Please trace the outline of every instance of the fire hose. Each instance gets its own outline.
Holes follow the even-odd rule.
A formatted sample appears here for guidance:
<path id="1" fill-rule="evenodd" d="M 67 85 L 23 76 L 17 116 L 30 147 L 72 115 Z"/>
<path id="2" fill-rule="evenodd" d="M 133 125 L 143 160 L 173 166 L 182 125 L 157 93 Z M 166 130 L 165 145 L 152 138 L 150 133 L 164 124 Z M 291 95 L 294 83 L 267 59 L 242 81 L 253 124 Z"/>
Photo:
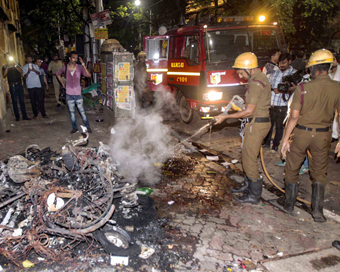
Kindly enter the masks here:
<path id="1" fill-rule="evenodd" d="M 277 188 L 277 189 L 283 193 L 285 193 L 285 190 L 284 190 L 275 183 L 269 174 L 265 165 L 264 160 L 263 153 L 263 149 L 261 145 L 260 154 L 261 164 L 264 172 L 266 176 L 272 185 Z M 298 197 L 297 196 L 297 200 L 301 202 L 305 203 L 309 205 L 312 204 L 309 201 L 302 199 Z"/>
<path id="2" fill-rule="evenodd" d="M 284 190 L 275 183 L 269 174 L 265 165 L 264 160 L 263 153 L 263 149 L 261 145 L 260 154 L 261 164 L 264 172 L 271 184 L 284 194 L 285 192 L 285 190 Z M 215 119 L 211 119 L 208 124 L 204 126 L 197 132 L 192 136 L 188 138 L 191 138 L 200 133 L 203 131 L 207 131 L 207 128 L 212 126 L 216 121 Z M 308 201 L 297 197 L 297 200 L 306 204 L 310 205 L 311 203 Z M 308 153 L 309 157 L 311 156 L 308 150 Z M 188 140 L 187 138 L 185 141 Z"/>
<path id="3" fill-rule="evenodd" d="M 229 110 L 233 109 L 235 111 L 241 111 L 243 107 L 244 101 L 242 98 L 237 95 L 235 95 L 229 103 L 226 108 L 222 115 L 228 115 Z M 284 190 L 275 183 L 269 174 L 265 165 L 263 155 L 263 149 L 261 145 L 260 154 L 261 164 L 264 172 L 270 183 L 280 191 L 285 194 L 285 190 Z M 191 138 L 207 131 L 208 131 L 208 127 L 209 128 L 216 123 L 216 119 L 213 117 L 209 117 L 204 119 L 212 119 L 206 125 L 199 129 L 196 133 L 185 140 L 183 141 L 186 141 Z M 306 204 L 310 205 L 311 203 L 308 201 L 297 197 L 297 200 Z M 310 158 L 312 156 L 311 155 L 308 150 L 308 154 Z"/>
<path id="4" fill-rule="evenodd" d="M 236 111 L 241 111 L 243 107 L 244 101 L 242 98 L 236 95 L 235 95 L 227 106 L 225 112 L 221 114 L 223 115 L 227 115 L 229 110 L 232 109 Z M 260 155 L 262 167 L 266 176 L 272 185 L 277 188 L 277 189 L 283 193 L 285 193 L 285 190 L 284 190 L 276 184 L 270 176 L 266 168 L 264 161 L 263 154 L 263 150 L 261 145 L 260 154 Z M 305 203 L 309 205 L 311 204 L 310 202 L 300 198 L 297 198 L 298 201 Z M 211 126 L 212 125 L 217 121 L 215 120 L 214 119 L 209 122 Z M 308 151 L 308 155 L 310 156 L 310 154 Z"/>

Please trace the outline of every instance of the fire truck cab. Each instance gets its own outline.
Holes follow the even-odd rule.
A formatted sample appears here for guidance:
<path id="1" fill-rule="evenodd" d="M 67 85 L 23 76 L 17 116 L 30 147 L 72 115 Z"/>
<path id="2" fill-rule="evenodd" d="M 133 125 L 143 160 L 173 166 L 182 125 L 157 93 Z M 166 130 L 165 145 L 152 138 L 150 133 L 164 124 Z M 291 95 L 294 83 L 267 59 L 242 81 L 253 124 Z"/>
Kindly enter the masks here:
<path id="1" fill-rule="evenodd" d="M 149 78 L 154 81 L 149 85 L 152 91 L 166 90 L 174 93 L 179 107 L 179 111 L 182 121 L 186 123 L 191 123 L 195 110 L 202 119 L 215 116 L 223 112 L 226 106 L 234 95 L 245 96 L 247 82 L 241 79 L 232 68 L 235 58 L 243 52 L 253 52 L 258 58 L 260 68 L 268 61 L 268 53 L 270 49 L 284 49 L 284 41 L 283 36 L 276 23 L 266 24 L 255 24 L 252 17 L 224 17 L 218 19 L 219 23 L 208 25 L 189 26 L 167 31 L 164 35 L 144 36 L 144 50 L 147 55 L 146 65 Z"/>

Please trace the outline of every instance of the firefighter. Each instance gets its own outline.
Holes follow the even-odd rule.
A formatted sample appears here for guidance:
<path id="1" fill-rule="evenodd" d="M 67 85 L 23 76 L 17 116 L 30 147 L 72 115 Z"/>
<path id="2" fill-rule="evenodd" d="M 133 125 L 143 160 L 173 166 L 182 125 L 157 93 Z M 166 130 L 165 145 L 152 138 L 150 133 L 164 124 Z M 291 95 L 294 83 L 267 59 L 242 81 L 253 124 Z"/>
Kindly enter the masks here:
<path id="1" fill-rule="evenodd" d="M 224 120 L 232 118 L 236 119 L 247 118 L 247 123 L 245 127 L 243 148 L 242 151 L 242 164 L 245 175 L 244 186 L 238 190 L 231 190 L 236 193 L 244 192 L 243 196 L 239 198 L 235 198 L 238 202 L 245 203 L 257 204 L 259 203 L 262 191 L 263 178 L 259 174 L 257 163 L 257 158 L 259 154 L 262 143 L 269 131 L 271 126 L 269 112 L 271 97 L 271 87 L 267 77 L 258 67 L 257 57 L 252 52 L 246 52 L 237 57 L 233 66 L 240 78 L 248 79 L 248 89 L 245 96 L 245 110 L 228 115 L 220 115 L 215 117 L 216 121 L 216 124 L 222 123 Z"/>
<path id="2" fill-rule="evenodd" d="M 328 71 L 333 61 L 333 56 L 331 52 L 325 49 L 321 49 L 314 52 L 308 60 L 307 66 L 310 70 L 312 80 L 306 83 L 301 83 L 296 89 L 290 109 L 291 110 L 284 136 L 281 150 L 283 157 L 286 157 L 285 176 L 285 198 L 281 208 L 289 214 L 293 211 L 297 196 L 299 184 L 298 180 L 300 168 L 306 156 L 308 150 L 311 154 L 311 158 L 309 162 L 310 178 L 312 182 L 312 215 L 315 222 L 325 222 L 326 220 L 323 214 L 323 206 L 326 182 L 326 178 L 328 165 L 328 157 L 332 139 L 332 134 L 331 127 L 335 110 L 340 110 L 340 83 L 332 80 L 328 75 Z M 340 147 L 338 144 L 335 153 L 339 152 Z"/>
<path id="3" fill-rule="evenodd" d="M 153 97 L 151 91 L 149 87 L 145 60 L 146 60 L 146 53 L 142 51 L 138 53 L 137 58 L 138 59 L 137 63 L 134 68 L 134 84 L 136 100 L 136 104 L 137 108 L 147 108 L 151 103 L 153 99 Z"/>

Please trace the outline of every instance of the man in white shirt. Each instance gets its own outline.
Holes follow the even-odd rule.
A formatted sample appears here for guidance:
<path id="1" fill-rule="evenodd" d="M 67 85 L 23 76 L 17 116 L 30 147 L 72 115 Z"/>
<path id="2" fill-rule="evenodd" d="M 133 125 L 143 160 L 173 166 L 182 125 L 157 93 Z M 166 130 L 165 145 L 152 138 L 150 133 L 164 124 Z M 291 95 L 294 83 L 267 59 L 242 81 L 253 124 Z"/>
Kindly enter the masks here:
<path id="1" fill-rule="evenodd" d="M 58 59 L 58 55 L 56 53 L 53 57 L 53 60 L 49 63 L 48 70 L 51 76 L 52 74 L 53 78 L 53 84 L 55 93 L 55 97 L 57 102 L 57 107 L 59 107 L 61 106 L 61 102 L 59 100 L 59 94 L 60 84 L 56 75 L 56 74 L 63 66 L 63 62 Z"/>
<path id="2" fill-rule="evenodd" d="M 278 84 L 282 83 L 283 78 L 288 75 L 291 75 L 297 71 L 290 66 L 291 62 L 291 55 L 288 53 L 282 53 L 279 58 L 279 69 L 274 71 L 274 73 L 269 77 L 269 81 L 272 89 L 271 100 L 270 117 L 271 121 L 271 129 L 265 140 L 264 148 L 265 147 L 269 148 L 270 146 L 272 134 L 275 126 L 275 136 L 273 140 L 272 150 L 276 152 L 282 138 L 284 129 L 283 122 L 287 114 L 287 102 L 289 98 L 289 94 L 282 93 L 278 89 Z M 289 92 L 293 93 L 296 87 L 294 84 L 293 86 L 289 87 Z"/>

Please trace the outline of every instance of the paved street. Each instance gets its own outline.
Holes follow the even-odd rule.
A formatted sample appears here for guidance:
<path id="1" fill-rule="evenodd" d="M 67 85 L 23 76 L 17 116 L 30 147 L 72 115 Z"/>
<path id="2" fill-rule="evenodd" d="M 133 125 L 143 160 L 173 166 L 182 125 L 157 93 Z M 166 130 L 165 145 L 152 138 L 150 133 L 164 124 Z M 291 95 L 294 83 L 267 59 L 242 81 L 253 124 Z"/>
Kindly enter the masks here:
<path id="1" fill-rule="evenodd" d="M 194 142 L 201 144 L 219 154 L 224 155 L 233 159 L 237 159 L 240 163 L 241 157 L 241 151 L 240 147 L 241 143 L 241 138 L 239 135 L 240 122 L 234 122 L 232 123 L 213 128 L 211 134 L 207 133 L 199 138 L 195 138 Z M 334 159 L 334 150 L 336 146 L 336 142 L 333 142 L 329 154 L 329 165 L 327 178 L 328 182 L 326 189 L 325 204 L 325 208 L 334 213 L 340 215 L 340 199 L 338 196 L 340 193 L 340 185 L 339 166 Z M 276 183 L 282 188 L 284 187 L 283 176 L 284 167 L 275 166 L 275 163 L 281 161 L 280 157 L 278 152 L 274 152 L 269 149 L 263 149 L 264 159 L 265 165 L 269 174 L 275 183 Z M 299 176 L 300 182 L 299 197 L 308 201 L 310 201 L 312 190 L 308 172 Z M 172 125 L 173 128 L 183 133 L 183 135 L 191 135 L 202 126 L 202 123 L 197 122 L 188 126 L 178 123 Z M 263 174 L 266 185 L 273 187 L 265 176 L 259 159 L 259 169 L 262 176 Z M 242 165 L 238 162 L 235 166 L 242 170 Z"/>
<path id="2" fill-rule="evenodd" d="M 260 205 L 243 205 L 234 201 L 229 189 L 243 181 L 240 159 L 240 141 L 237 123 L 221 128 L 214 128 L 211 135 L 207 134 L 194 141 L 195 147 L 181 146 L 175 151 L 175 156 L 160 166 L 162 175 L 159 183 L 148 185 L 155 190 L 151 195 L 156 204 L 158 215 L 157 219 L 164 234 L 163 240 L 156 240 L 157 244 L 149 245 L 155 249 L 155 254 L 145 260 L 133 257 L 133 263 L 126 267 L 112 267 L 109 263 L 108 255 L 101 250 L 98 255 L 89 256 L 81 250 L 65 263 L 62 267 L 57 263 L 38 264 L 28 271 L 236 271 L 289 271 L 293 272 L 306 271 L 340 271 L 340 252 L 332 247 L 332 241 L 340 238 L 340 230 L 339 223 L 329 219 L 325 224 L 315 223 L 305 207 L 295 208 L 295 217 L 285 214 L 270 205 L 267 201 L 278 198 L 276 190 L 264 190 Z M 0 161 L 23 152 L 28 145 L 37 144 L 42 148 L 49 147 L 58 151 L 68 139 L 77 138 L 79 134 L 69 136 L 71 128 L 67 108 L 55 109 L 55 102 L 50 90 L 46 105 L 49 120 L 42 119 L 16 122 L 12 120 L 9 132 L 0 141 Z M 96 123 L 96 112 L 87 112 L 93 132 L 90 136 L 89 146 L 97 146 L 99 141 L 110 143 L 109 128 L 103 123 Z M 335 213 L 339 212 L 338 204 L 339 198 L 338 184 L 334 182 L 328 186 L 326 208 Z M 265 150 L 265 160 L 269 172 L 282 187 L 282 169 L 273 165 L 278 155 Z M 189 126 L 182 124 L 178 121 L 165 121 L 175 132 L 185 138 L 198 129 L 203 123 L 195 123 Z M 339 181 L 335 163 L 330 159 L 329 181 Z M 301 179 L 305 184 L 302 188 L 302 197 L 309 200 L 308 175 L 304 174 Z M 2 263 L 2 268 L 6 271 L 17 270 L 13 264 L 9 266 Z M 208 160 L 205 155 L 216 155 L 220 158 L 216 162 Z M 231 163 L 227 168 L 220 164 L 234 159 L 238 159 L 236 163 Z M 101 256 L 101 261 L 89 262 L 96 256 Z M 170 143 L 174 145 L 180 141 L 174 137 Z M 31 261 L 35 262 L 37 258 L 30 254 Z M 267 180 L 265 188 L 271 188 Z M 207 151 L 197 152 L 205 147 Z M 27 103 L 28 111 L 31 106 Z"/>

